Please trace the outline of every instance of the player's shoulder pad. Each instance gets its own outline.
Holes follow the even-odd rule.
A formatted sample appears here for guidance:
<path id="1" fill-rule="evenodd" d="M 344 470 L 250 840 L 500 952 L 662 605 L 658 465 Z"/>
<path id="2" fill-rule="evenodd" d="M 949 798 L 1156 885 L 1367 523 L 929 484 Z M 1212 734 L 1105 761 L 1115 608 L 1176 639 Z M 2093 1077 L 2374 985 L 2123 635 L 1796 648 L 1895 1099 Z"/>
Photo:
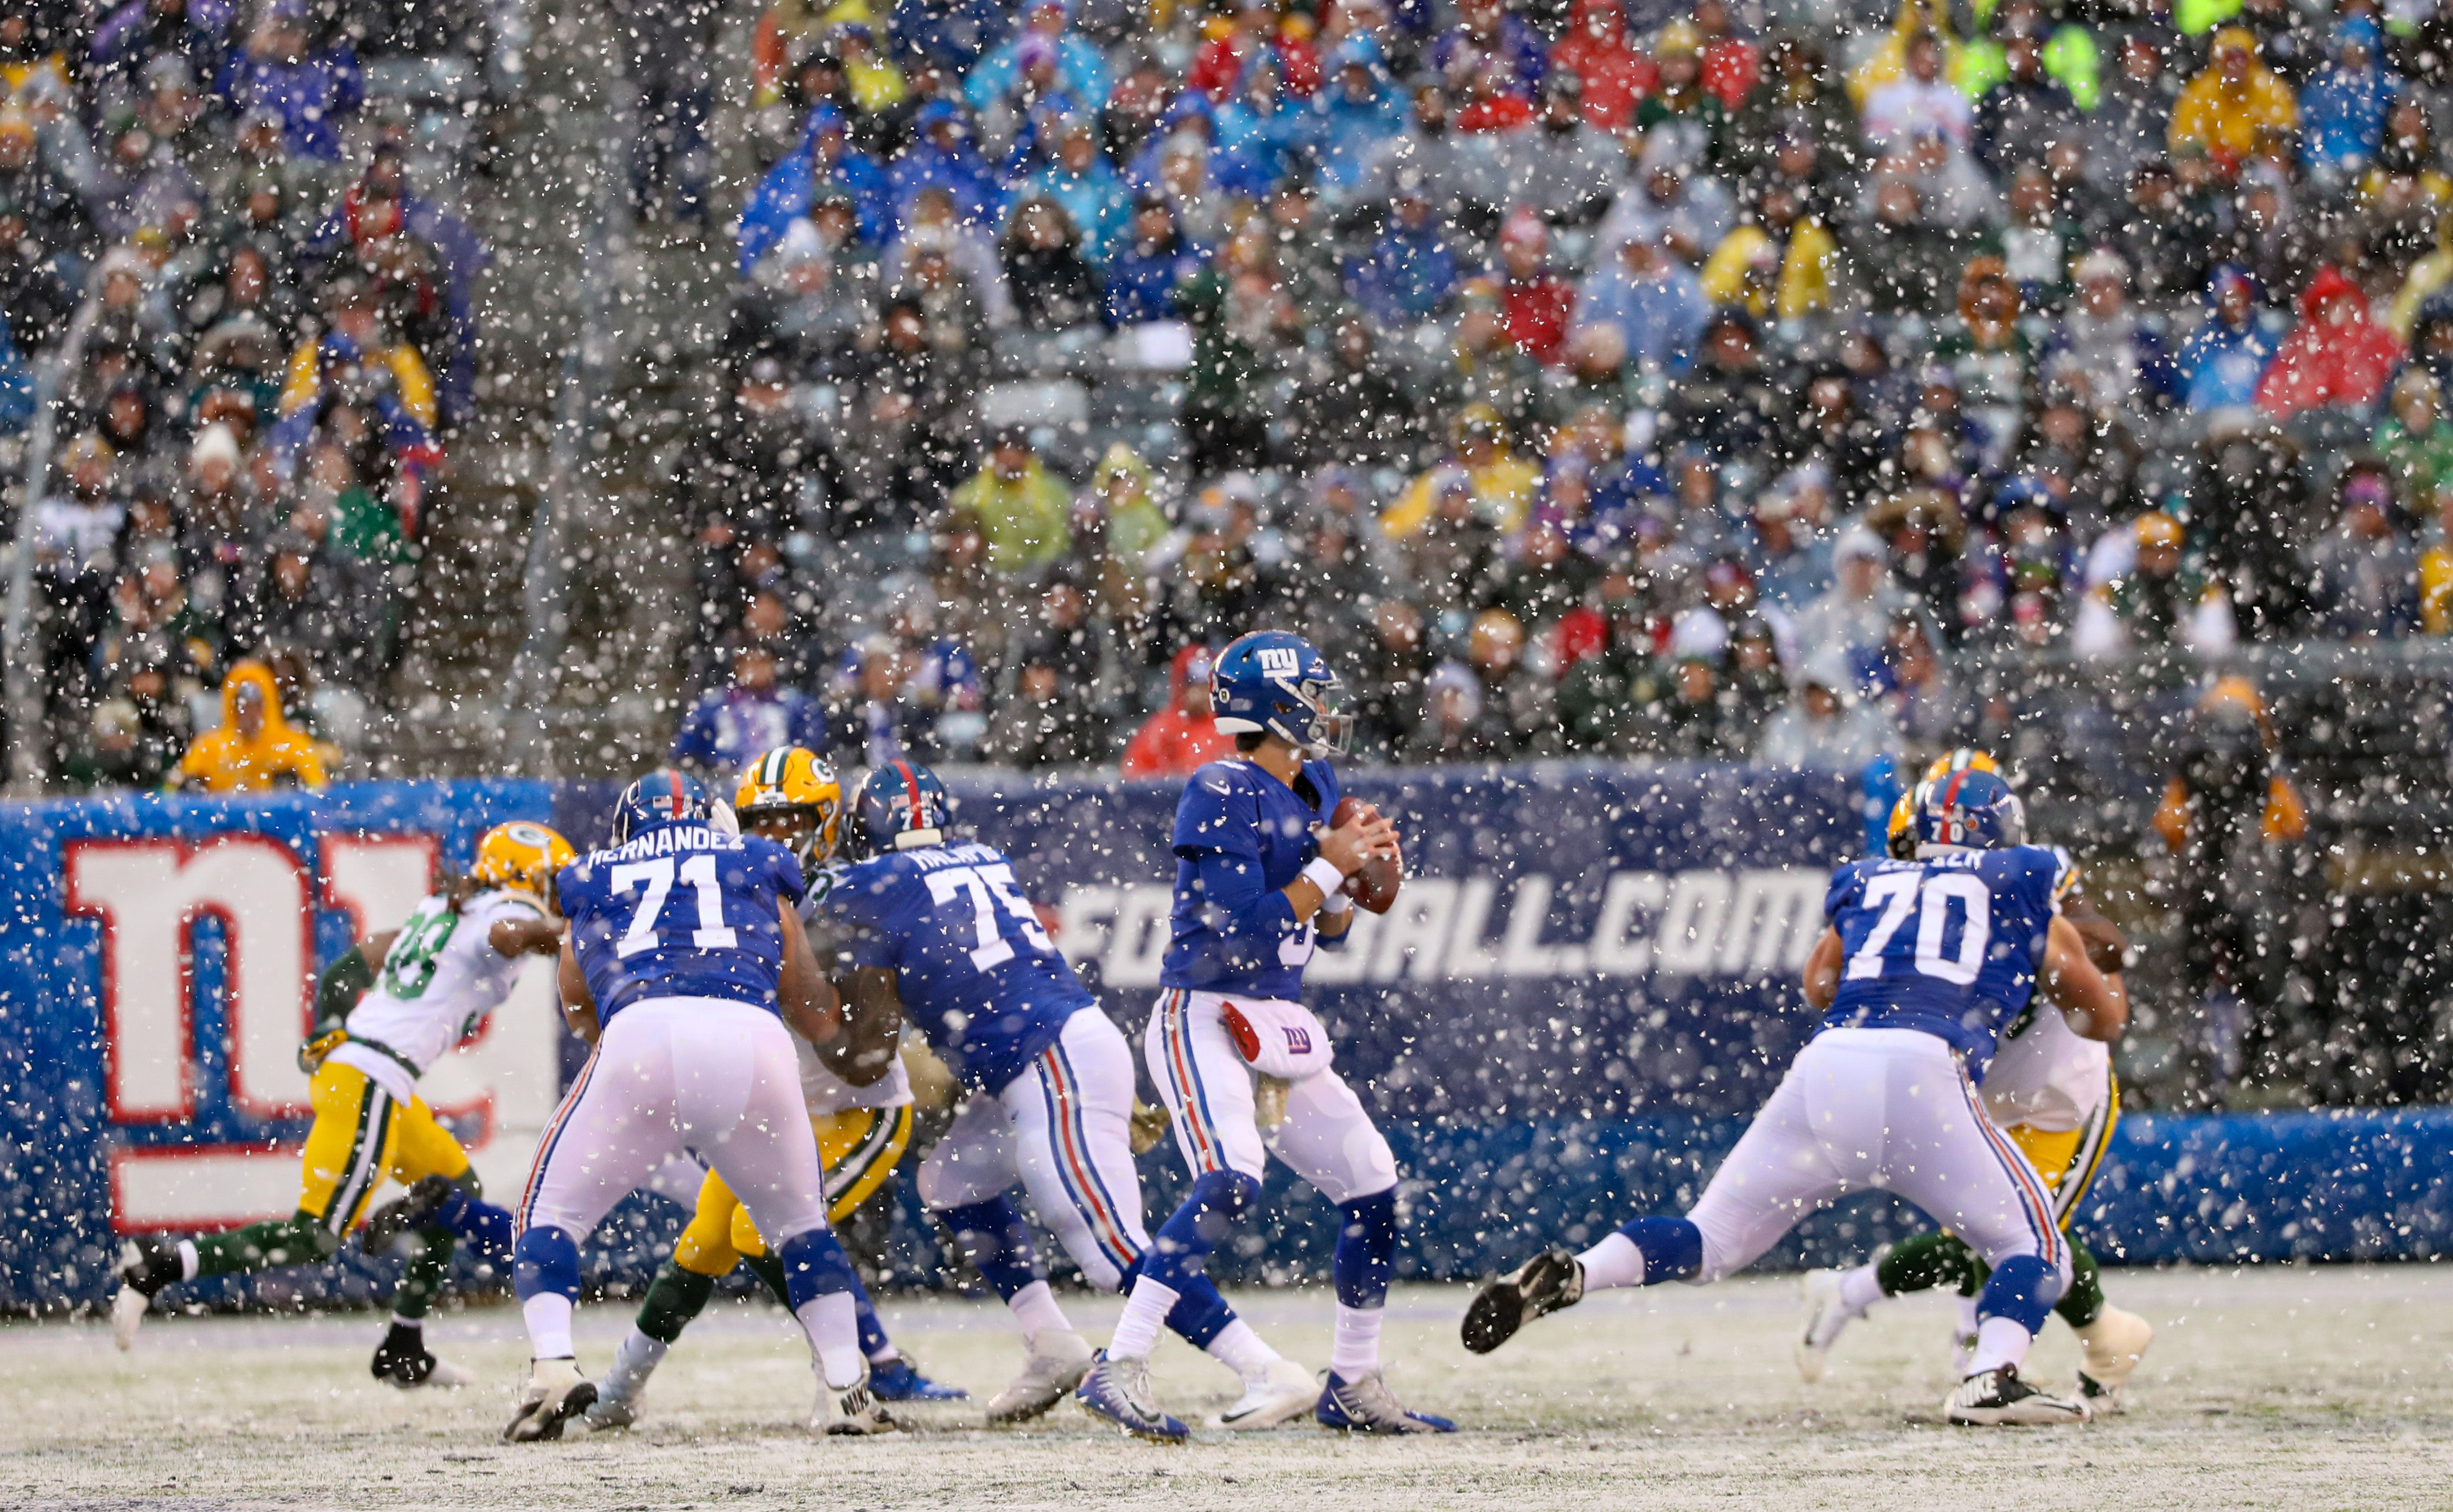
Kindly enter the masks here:
<path id="1" fill-rule="evenodd" d="M 1188 800 L 1196 793 L 1206 793 L 1222 798 L 1251 790 L 1254 768 L 1246 761 L 1221 758 L 1199 766 L 1187 781 L 1185 797 Z"/>

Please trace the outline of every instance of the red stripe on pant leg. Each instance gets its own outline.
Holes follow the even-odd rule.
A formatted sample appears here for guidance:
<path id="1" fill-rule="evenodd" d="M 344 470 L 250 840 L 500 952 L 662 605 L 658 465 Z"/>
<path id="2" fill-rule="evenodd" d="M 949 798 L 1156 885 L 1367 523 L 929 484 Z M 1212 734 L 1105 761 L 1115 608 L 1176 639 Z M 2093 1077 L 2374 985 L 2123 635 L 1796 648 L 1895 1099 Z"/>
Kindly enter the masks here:
<path id="1" fill-rule="evenodd" d="M 1128 1268 L 1135 1257 L 1114 1215 L 1101 1202 L 1098 1184 L 1086 1154 L 1087 1133 L 1080 1125 L 1081 1110 L 1077 1090 L 1056 1048 L 1052 1047 L 1043 1057 L 1056 1105 L 1053 1144 L 1061 1161 L 1069 1170 L 1068 1186 L 1074 1190 L 1078 1205 L 1089 1223 L 1093 1238 L 1120 1270 Z"/>
<path id="2" fill-rule="evenodd" d="M 2004 1167 L 2027 1212 L 2028 1221 L 2038 1236 L 2041 1260 L 2058 1270 L 2061 1240 L 2048 1199 L 2037 1189 L 2033 1173 L 2024 1156 L 2003 1135 L 1984 1112 L 1973 1083 L 1968 1080 L 1963 1067 L 1961 1077 L 1964 1094 L 1981 1133 Z"/>
<path id="3" fill-rule="evenodd" d="M 1224 1168 L 1212 1132 L 1207 1127 L 1200 1100 L 1193 1087 L 1189 1063 L 1188 995 L 1179 991 L 1174 1007 L 1167 1014 L 1170 1071 L 1178 1091 L 1183 1113 L 1194 1134 L 1196 1174 L 1208 1174 Z"/>
<path id="4" fill-rule="evenodd" d="M 523 1189 L 517 1212 L 519 1229 L 527 1227 L 546 1166 L 569 1117 L 586 1090 L 597 1063 L 597 1053 L 592 1051 L 543 1133 Z"/>

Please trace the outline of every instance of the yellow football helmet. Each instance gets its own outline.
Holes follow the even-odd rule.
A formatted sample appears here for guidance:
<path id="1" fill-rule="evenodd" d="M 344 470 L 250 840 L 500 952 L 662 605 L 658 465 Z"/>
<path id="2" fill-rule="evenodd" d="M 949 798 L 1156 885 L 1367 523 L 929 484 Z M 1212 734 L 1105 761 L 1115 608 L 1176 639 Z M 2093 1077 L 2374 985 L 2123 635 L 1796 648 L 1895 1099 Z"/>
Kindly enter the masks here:
<path id="1" fill-rule="evenodd" d="M 522 819 L 496 826 L 481 836 L 470 876 L 479 886 L 514 888 L 547 899 L 552 895 L 552 876 L 575 859 L 575 851 L 567 840 L 549 826 Z"/>
<path id="2" fill-rule="evenodd" d="M 840 781 L 830 765 L 803 746 L 781 746 L 764 752 L 746 766 L 734 795 L 733 807 L 745 829 L 754 831 L 759 818 L 795 818 L 805 823 L 797 837 L 785 843 L 801 861 L 806 874 L 812 876 L 834 860 L 840 843 L 843 802 Z"/>
<path id="3" fill-rule="evenodd" d="M 1959 770 L 1975 770 L 2006 777 L 1999 764 L 1986 751 L 1962 746 L 1935 759 L 1927 767 L 1925 775 L 1927 780 L 1938 780 Z"/>

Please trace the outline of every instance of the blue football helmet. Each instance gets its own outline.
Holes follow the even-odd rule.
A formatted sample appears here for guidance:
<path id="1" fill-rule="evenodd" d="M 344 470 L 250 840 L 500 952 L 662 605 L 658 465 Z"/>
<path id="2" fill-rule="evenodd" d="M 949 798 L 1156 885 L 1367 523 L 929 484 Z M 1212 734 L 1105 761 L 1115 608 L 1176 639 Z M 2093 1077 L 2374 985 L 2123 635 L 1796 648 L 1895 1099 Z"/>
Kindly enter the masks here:
<path id="1" fill-rule="evenodd" d="M 1921 783 L 1914 792 L 1914 834 L 1918 855 L 1925 855 L 1930 847 L 1956 849 L 2004 848 L 2025 844 L 2024 806 L 2008 783 L 1998 774 L 1968 766 Z"/>
<path id="2" fill-rule="evenodd" d="M 851 813 L 849 842 L 854 853 L 865 860 L 892 851 L 944 844 L 952 816 L 952 800 L 941 781 L 927 766 L 898 759 L 871 770 L 861 784 Z"/>
<path id="3" fill-rule="evenodd" d="M 1318 650 L 1301 636 L 1273 630 L 1249 633 L 1235 640 L 1214 660 L 1210 698 L 1216 726 L 1222 733 L 1271 733 L 1306 752 L 1345 752 L 1351 722 L 1339 706 L 1340 682 Z"/>
<path id="4" fill-rule="evenodd" d="M 612 823 L 612 844 L 621 846 L 639 833 L 661 825 L 708 818 L 711 808 L 706 789 L 694 777 L 667 766 L 642 776 L 627 787 L 616 804 Z"/>

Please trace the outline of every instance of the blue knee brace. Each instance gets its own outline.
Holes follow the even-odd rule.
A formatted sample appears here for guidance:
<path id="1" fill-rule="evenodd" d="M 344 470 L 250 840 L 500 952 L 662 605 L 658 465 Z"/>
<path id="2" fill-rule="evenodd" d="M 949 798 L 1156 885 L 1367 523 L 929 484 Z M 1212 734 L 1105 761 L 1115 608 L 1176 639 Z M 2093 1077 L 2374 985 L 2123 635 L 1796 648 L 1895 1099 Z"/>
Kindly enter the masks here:
<path id="1" fill-rule="evenodd" d="M 1384 1304 L 1393 1273 L 1393 1256 L 1397 1236 L 1394 1188 L 1341 1204 L 1342 1224 L 1333 1255 L 1333 1273 L 1339 1303 L 1350 1308 L 1374 1308 Z"/>
<path id="2" fill-rule="evenodd" d="M 524 1302 L 538 1295 L 559 1294 L 576 1302 L 581 1290 L 578 1248 L 570 1236 L 560 1227 L 539 1224 L 526 1229 L 517 1240 L 513 1260 L 514 1293 Z"/>
<path id="3" fill-rule="evenodd" d="M 1027 1224 L 1009 1199 L 1000 1197 L 985 1202 L 939 1210 L 938 1216 L 951 1233 L 956 1249 L 1005 1300 L 1010 1301 L 1020 1290 L 1046 1277 Z"/>
<path id="4" fill-rule="evenodd" d="M 866 1298 L 858 1277 L 835 1235 L 828 1228 L 819 1228 L 804 1232 L 784 1243 L 775 1253 L 784 1269 L 788 1304 L 795 1312 L 815 1298 L 832 1293 L 850 1292 L 857 1300 Z"/>
<path id="5" fill-rule="evenodd" d="M 1637 1245 L 1645 1260 L 1643 1285 L 1690 1279 L 1702 1268 L 1703 1235 L 1699 1227 L 1687 1218 L 1645 1217 L 1632 1220 L 1617 1230 Z"/>
<path id="6" fill-rule="evenodd" d="M 1976 1313 L 1980 1321 L 1998 1316 L 2015 1321 L 2032 1334 L 2040 1331 L 2053 1304 L 2059 1300 L 2064 1288 L 2060 1276 L 2039 1257 L 2023 1255 L 2009 1258 L 1995 1267 L 1979 1296 Z"/>

